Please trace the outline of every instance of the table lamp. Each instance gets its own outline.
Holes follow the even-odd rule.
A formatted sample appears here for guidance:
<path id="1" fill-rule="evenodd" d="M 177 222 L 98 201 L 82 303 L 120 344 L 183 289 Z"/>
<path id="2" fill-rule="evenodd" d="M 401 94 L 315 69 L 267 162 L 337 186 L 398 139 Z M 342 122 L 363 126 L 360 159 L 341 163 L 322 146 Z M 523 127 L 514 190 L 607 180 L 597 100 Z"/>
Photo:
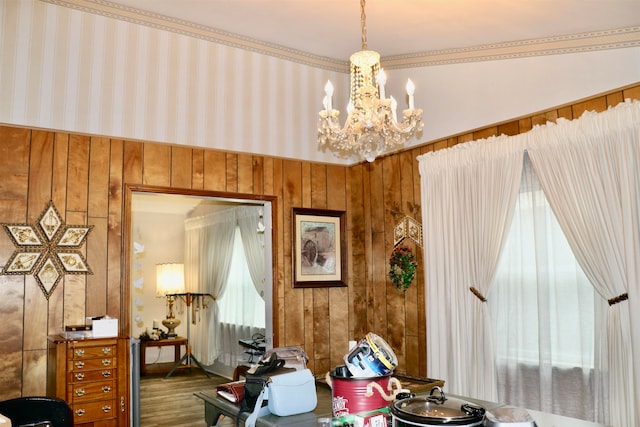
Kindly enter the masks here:
<path id="1" fill-rule="evenodd" d="M 169 330 L 167 334 L 169 338 L 176 337 L 175 328 L 181 323 L 179 319 L 175 318 L 173 310 L 173 305 L 177 294 L 181 294 L 185 292 L 184 279 L 184 265 L 179 263 L 169 263 L 165 264 L 156 264 L 157 276 L 157 282 L 156 293 L 158 297 L 166 297 L 169 304 L 169 312 L 165 319 L 162 320 L 162 324 Z"/>

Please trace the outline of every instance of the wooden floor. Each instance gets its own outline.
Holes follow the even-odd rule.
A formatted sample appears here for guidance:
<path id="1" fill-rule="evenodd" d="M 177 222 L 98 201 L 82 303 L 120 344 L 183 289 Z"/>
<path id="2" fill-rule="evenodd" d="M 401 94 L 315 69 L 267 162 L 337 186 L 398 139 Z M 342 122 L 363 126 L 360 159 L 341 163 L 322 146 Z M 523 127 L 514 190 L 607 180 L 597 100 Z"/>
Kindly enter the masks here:
<path id="1" fill-rule="evenodd" d="M 205 427 L 204 414 L 204 404 L 202 400 L 194 396 L 194 392 L 206 390 L 213 390 L 219 384 L 230 381 L 228 379 L 211 374 L 211 378 L 207 378 L 203 372 L 197 369 L 192 369 L 191 372 L 185 371 L 177 372 L 167 379 L 162 375 L 150 375 L 141 377 L 140 384 L 140 427 Z M 222 421 L 221 426 L 234 426 L 235 424 L 232 420 L 228 419 Z"/>

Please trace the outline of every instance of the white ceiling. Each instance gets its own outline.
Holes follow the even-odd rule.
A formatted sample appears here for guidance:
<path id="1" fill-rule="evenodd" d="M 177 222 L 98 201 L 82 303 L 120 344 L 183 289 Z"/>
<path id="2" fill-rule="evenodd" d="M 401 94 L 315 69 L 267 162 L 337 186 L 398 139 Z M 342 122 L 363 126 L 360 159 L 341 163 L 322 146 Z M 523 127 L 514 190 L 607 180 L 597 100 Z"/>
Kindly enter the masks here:
<path id="1" fill-rule="evenodd" d="M 369 0 L 366 5 L 366 21 L 368 48 L 379 52 L 384 57 L 518 41 L 596 32 L 640 26 L 640 0 Z M 160 15 L 283 47 L 346 62 L 350 54 L 361 49 L 360 18 L 360 0 L 110 0 L 105 3 L 114 3 L 127 8 L 127 12 Z M 103 0 L 87 0 L 88 2 L 105 4 Z"/>

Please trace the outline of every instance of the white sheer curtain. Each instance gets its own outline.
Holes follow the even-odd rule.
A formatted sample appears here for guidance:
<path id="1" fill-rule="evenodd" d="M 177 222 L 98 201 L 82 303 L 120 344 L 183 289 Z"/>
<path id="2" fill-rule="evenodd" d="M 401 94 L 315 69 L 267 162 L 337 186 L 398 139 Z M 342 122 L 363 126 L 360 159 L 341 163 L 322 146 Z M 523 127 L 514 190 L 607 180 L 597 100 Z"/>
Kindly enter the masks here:
<path id="1" fill-rule="evenodd" d="M 640 406 L 640 297 L 640 200 L 640 177 L 640 101 L 627 101 L 603 113 L 586 115 L 571 122 L 560 120 L 557 125 L 540 126 L 525 134 L 473 142 L 418 157 L 421 177 L 425 258 L 425 273 L 427 320 L 428 375 L 445 379 L 453 392 L 494 399 L 489 391 L 482 393 L 478 378 L 495 385 L 495 379 L 484 372 L 494 372 L 494 367 L 486 352 L 475 351 L 470 344 L 477 337 L 486 337 L 486 333 L 477 334 L 478 330 L 486 327 L 486 322 L 472 322 L 473 314 L 464 291 L 475 283 L 480 284 L 480 293 L 486 295 L 488 286 L 468 272 L 477 270 L 474 262 L 481 263 L 484 270 L 489 273 L 495 267 L 494 245 L 487 248 L 476 243 L 502 238 L 504 229 L 495 230 L 478 220 L 488 213 L 473 214 L 482 210 L 493 211 L 494 205 L 477 201 L 486 186 L 502 186 L 500 179 L 472 182 L 462 182 L 460 169 L 484 165 L 486 176 L 496 175 L 509 184 L 519 181 L 519 172 L 514 176 L 511 163 L 498 165 L 479 154 L 466 156 L 470 165 L 462 167 L 459 153 L 479 151 L 475 146 L 500 145 L 487 157 L 496 156 L 496 161 L 509 157 L 514 150 L 521 153 L 517 164 L 522 165 L 522 152 L 527 149 L 539 180 L 578 261 L 598 293 L 611 301 L 607 321 L 607 353 L 598 355 L 605 365 L 611 395 L 609 401 L 610 423 L 620 427 L 635 426 Z M 514 200 L 494 200 L 497 205 L 513 207 Z M 484 338 L 484 347 L 491 346 Z M 469 204 L 477 208 L 470 211 Z M 500 218 L 491 212 L 490 217 Z"/>
<path id="2" fill-rule="evenodd" d="M 618 426 L 637 426 L 640 413 L 640 286 L 640 102 L 627 102 L 600 114 L 591 113 L 574 122 L 560 122 L 556 125 L 548 125 L 542 136 L 542 130 L 531 132 L 529 153 L 537 175 L 562 228 L 578 260 L 598 293 L 612 302 L 617 298 L 628 294 L 629 300 L 610 305 L 606 324 L 608 353 L 602 356 L 608 358 L 609 388 L 611 407 L 609 423 Z"/>
<path id="3" fill-rule="evenodd" d="M 497 400 L 492 336 L 487 306 L 482 300 L 488 293 L 518 192 L 522 166 L 523 148 L 517 144 L 504 144 L 501 136 L 480 144 L 466 144 L 457 148 L 429 153 L 419 157 L 422 196 L 425 261 L 426 309 L 428 330 L 427 371 L 431 377 L 445 379 L 448 390 L 453 393 L 489 400 Z"/>
<path id="4" fill-rule="evenodd" d="M 191 338 L 195 357 L 204 365 L 211 365 L 220 353 L 221 338 L 219 316 L 219 300 L 224 294 L 230 267 L 236 226 L 236 214 L 234 209 L 227 210 L 191 219 L 185 220 L 185 285 L 188 292 L 208 293 L 215 297 L 213 301 L 209 300 L 208 308 L 201 311 L 200 321 L 191 325 Z"/>
<path id="5" fill-rule="evenodd" d="M 235 232 L 233 253 L 226 291 L 219 301 L 221 330 L 221 353 L 219 359 L 222 363 L 230 367 L 236 367 L 239 361 L 246 358 L 245 349 L 237 343 L 241 339 L 246 339 L 265 334 L 265 303 L 262 297 L 255 288 L 245 255 L 245 251 L 239 225 Z"/>
<path id="6" fill-rule="evenodd" d="M 264 264 L 265 260 L 263 237 L 258 231 L 258 227 L 261 219 L 261 213 L 262 207 L 252 206 L 243 206 L 237 208 L 237 221 L 241 232 L 243 248 L 244 248 L 246 260 L 254 286 L 260 297 L 264 299 L 265 272 L 265 268 Z"/>
<path id="7" fill-rule="evenodd" d="M 595 292 L 593 287 L 578 264 L 557 221 L 554 216 L 526 155 L 521 185 L 512 223 L 488 299 L 494 324 L 499 400 L 511 405 L 594 421 L 604 421 L 603 408 L 607 395 L 600 386 L 601 370 L 594 369 L 595 345 L 602 341 L 594 337 L 595 325 L 604 324 L 604 317 L 595 319 L 595 313 L 603 316 L 606 303 Z"/>

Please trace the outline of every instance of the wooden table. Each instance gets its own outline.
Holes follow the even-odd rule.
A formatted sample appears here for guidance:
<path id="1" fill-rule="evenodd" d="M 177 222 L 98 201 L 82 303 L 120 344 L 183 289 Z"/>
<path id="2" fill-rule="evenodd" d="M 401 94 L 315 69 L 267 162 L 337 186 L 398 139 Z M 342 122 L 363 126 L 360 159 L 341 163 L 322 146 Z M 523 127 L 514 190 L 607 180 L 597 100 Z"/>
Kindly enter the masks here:
<path id="1" fill-rule="evenodd" d="M 318 418 L 332 418 L 331 405 L 331 390 L 325 384 L 318 384 L 316 388 L 318 400 L 318 405 L 314 411 L 306 413 L 284 417 L 281 417 L 268 413 L 256 419 L 256 427 L 274 427 L 278 426 L 297 427 L 318 427 Z M 251 413 L 246 412 L 239 415 L 239 405 L 230 402 L 223 398 L 217 397 L 215 389 L 195 393 L 195 396 L 203 400 L 205 405 L 205 420 L 208 427 L 217 426 L 221 416 L 225 416 L 235 420 L 239 418 L 243 423 Z"/>
<path id="2" fill-rule="evenodd" d="M 332 390 L 326 383 L 324 374 L 316 377 L 316 393 L 318 401 L 317 408 L 313 412 L 284 417 L 279 417 L 269 413 L 256 419 L 256 427 L 294 426 L 299 427 L 318 427 L 318 418 L 332 418 Z M 250 413 L 239 413 L 239 405 L 230 402 L 223 398 L 217 396 L 215 389 L 194 393 L 205 402 L 205 420 L 208 426 L 217 426 L 222 415 L 235 420 L 239 418 L 243 423 Z M 442 386 L 445 381 L 433 379 L 394 375 L 399 379 L 403 387 L 417 393 L 428 391 L 435 385 Z"/>
<path id="3" fill-rule="evenodd" d="M 187 351 L 188 340 L 183 337 L 177 337 L 173 339 L 151 340 L 141 341 L 140 356 L 140 375 L 167 373 L 169 372 L 181 358 L 181 347 L 184 346 Z M 160 349 L 166 346 L 174 346 L 174 358 L 173 362 L 154 363 L 147 365 L 146 360 L 146 349 L 150 347 L 157 347 Z M 183 366 L 179 366 L 178 369 L 184 369 L 190 367 L 185 365 Z"/>
<path id="4" fill-rule="evenodd" d="M 312 412 L 285 417 L 281 417 L 268 413 L 256 419 L 256 427 L 317 427 L 319 418 L 332 418 L 331 401 L 331 390 L 325 383 L 317 382 L 316 387 L 318 402 L 316 409 Z M 226 416 L 234 419 L 239 418 L 243 423 L 250 413 L 239 414 L 239 405 L 230 402 L 217 396 L 215 389 L 195 393 L 195 396 L 203 400 L 205 405 L 205 419 L 207 427 L 217 426 L 221 416 Z M 536 411 L 528 410 L 538 427 L 553 427 L 557 426 L 568 427 L 607 427 L 605 425 Z M 489 411 L 502 407 L 504 403 L 492 402 L 454 395 L 448 397 L 454 397 L 480 406 Z M 440 383 L 440 380 L 420 381 L 416 378 L 409 377 L 413 383 L 411 389 L 419 396 L 427 396 L 428 393 L 420 391 L 425 388 L 420 386 L 420 382 L 429 383 L 433 382 Z"/>

